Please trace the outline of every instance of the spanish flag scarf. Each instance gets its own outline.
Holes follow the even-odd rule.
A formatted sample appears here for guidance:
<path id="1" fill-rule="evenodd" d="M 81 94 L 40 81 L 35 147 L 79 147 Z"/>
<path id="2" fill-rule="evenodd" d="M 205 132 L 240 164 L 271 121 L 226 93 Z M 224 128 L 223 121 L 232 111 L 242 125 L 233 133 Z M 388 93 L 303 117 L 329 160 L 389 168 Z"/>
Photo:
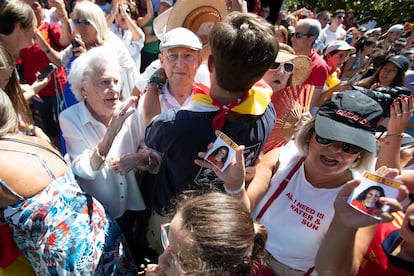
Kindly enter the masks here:
<path id="1" fill-rule="evenodd" d="M 256 83 L 253 86 L 245 95 L 228 104 L 221 104 L 210 96 L 210 89 L 205 85 L 198 83 L 193 84 L 193 94 L 192 101 L 186 109 L 198 112 L 220 111 L 214 118 L 212 124 L 214 130 L 220 130 L 224 125 L 227 114 L 231 111 L 239 114 L 260 115 L 264 113 L 271 100 L 272 90 L 267 83 L 261 80 Z"/>

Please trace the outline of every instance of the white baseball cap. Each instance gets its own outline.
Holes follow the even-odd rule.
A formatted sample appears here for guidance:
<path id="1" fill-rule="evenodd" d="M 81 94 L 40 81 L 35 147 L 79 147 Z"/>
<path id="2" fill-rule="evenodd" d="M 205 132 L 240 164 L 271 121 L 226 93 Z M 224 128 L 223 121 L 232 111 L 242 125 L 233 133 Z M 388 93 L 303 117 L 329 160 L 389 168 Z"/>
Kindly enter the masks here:
<path id="1" fill-rule="evenodd" d="M 202 44 L 198 36 L 188 29 L 182 27 L 178 27 L 171 30 L 166 33 L 162 36 L 159 48 L 161 52 L 162 51 L 172 48 L 178 47 L 182 47 L 189 48 L 195 50 L 202 50 Z"/>
<path id="2" fill-rule="evenodd" d="M 388 29 L 389 34 L 390 33 L 392 32 L 396 32 L 400 33 L 404 32 L 404 25 L 400 24 L 396 24 L 392 26 Z"/>
<path id="3" fill-rule="evenodd" d="M 346 41 L 342 40 L 335 40 L 337 41 L 332 41 L 327 44 L 325 48 L 324 53 L 325 55 L 330 53 L 333 51 L 337 50 L 342 51 L 351 50 L 355 50 L 355 48 L 349 45 Z"/>

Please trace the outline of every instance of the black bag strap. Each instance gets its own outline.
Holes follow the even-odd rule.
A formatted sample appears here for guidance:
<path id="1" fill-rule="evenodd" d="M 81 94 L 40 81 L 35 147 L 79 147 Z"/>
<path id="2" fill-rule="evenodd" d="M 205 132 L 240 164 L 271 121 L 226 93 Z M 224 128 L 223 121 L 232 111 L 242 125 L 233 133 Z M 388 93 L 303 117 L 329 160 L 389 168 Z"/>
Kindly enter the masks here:
<path id="1" fill-rule="evenodd" d="M 8 137 L 0 137 L 0 140 L 16 142 L 19 143 L 33 146 L 48 151 L 52 153 L 59 158 L 65 163 L 67 163 L 66 162 L 60 154 L 52 150 L 51 149 L 40 144 L 29 141 L 16 138 Z"/>

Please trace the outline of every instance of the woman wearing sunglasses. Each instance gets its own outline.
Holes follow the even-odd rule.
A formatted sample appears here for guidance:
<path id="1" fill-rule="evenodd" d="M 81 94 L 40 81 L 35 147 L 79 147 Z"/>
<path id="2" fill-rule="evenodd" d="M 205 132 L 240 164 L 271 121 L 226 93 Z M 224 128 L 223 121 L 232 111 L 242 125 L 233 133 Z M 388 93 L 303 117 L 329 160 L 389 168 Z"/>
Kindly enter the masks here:
<path id="1" fill-rule="evenodd" d="M 295 55 L 293 49 L 288 45 L 283 43 L 279 43 L 279 51 L 274 64 L 267 71 L 264 75 L 263 78 L 272 89 L 274 93 L 272 95 L 272 102 L 279 116 L 278 110 L 279 102 L 278 93 L 283 93 L 283 89 L 288 88 L 297 89 L 301 91 L 311 84 L 302 85 L 312 71 L 312 63 L 311 59 L 303 55 Z M 275 127 L 272 131 L 263 149 L 264 153 L 280 145 L 279 139 L 281 130 L 280 128 Z"/>
<path id="2" fill-rule="evenodd" d="M 161 225 L 161 239 L 164 250 L 163 254 L 159 256 L 159 265 L 148 265 L 146 276 L 153 275 L 217 275 L 236 275 L 246 276 L 251 275 L 253 261 L 259 261 L 264 254 L 264 247 L 267 237 L 266 229 L 259 223 L 254 222 L 245 205 L 238 199 L 220 192 L 211 192 L 206 194 L 200 195 L 190 193 L 182 194 L 171 222 Z"/>
<path id="3" fill-rule="evenodd" d="M 336 196 L 344 183 L 358 176 L 358 172 L 370 168 L 376 151 L 375 129 L 383 111 L 377 102 L 359 91 L 350 90 L 336 94 L 322 105 L 315 117 L 301 128 L 294 141 L 281 148 L 277 148 L 267 153 L 258 165 L 256 174 L 248 188 L 244 189 L 244 169 L 242 157 L 242 147 L 237 151 L 236 161 L 223 172 L 200 160 L 195 160 L 197 164 L 213 169 L 218 176 L 223 179 L 226 191 L 243 200 L 252 211 L 253 217 L 263 223 L 268 231 L 268 240 L 266 244 L 267 255 L 266 260 L 271 269 L 278 275 L 310 275 L 313 269 L 316 252 L 330 224 L 334 214 L 333 204 Z M 205 155 L 200 153 L 201 158 Z"/>

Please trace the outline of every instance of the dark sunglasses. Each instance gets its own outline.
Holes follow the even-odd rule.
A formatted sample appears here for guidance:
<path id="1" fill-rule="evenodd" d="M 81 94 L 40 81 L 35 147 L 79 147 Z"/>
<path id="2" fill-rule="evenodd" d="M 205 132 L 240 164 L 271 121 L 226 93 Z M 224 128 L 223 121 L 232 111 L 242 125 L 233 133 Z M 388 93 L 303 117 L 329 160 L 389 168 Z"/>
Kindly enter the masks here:
<path id="1" fill-rule="evenodd" d="M 281 63 L 275 62 L 270 68 L 270 70 L 278 70 L 282 67 L 284 72 L 287 73 L 292 73 L 294 69 L 294 65 L 293 63 L 287 62 Z"/>
<path id="2" fill-rule="evenodd" d="M 303 33 L 298 32 L 294 32 L 293 34 L 292 32 L 292 38 L 293 36 L 296 37 L 298 39 L 300 39 L 305 36 L 308 37 L 311 35 Z"/>
<path id="3" fill-rule="evenodd" d="M 339 19 L 344 19 L 346 17 L 344 16 L 335 16 Z"/>
<path id="4" fill-rule="evenodd" d="M 82 24 L 86 26 L 88 26 L 92 24 L 90 20 L 86 19 L 82 19 L 77 18 L 73 19 L 73 21 L 76 25 L 80 25 Z"/>
<path id="5" fill-rule="evenodd" d="M 341 143 L 342 151 L 346 153 L 352 154 L 356 154 L 361 152 L 362 150 L 363 149 L 359 147 L 345 142 L 341 142 L 333 140 L 328 139 L 321 137 L 315 133 L 315 140 L 318 144 L 326 146 L 331 144 L 334 142 L 336 142 Z"/>

